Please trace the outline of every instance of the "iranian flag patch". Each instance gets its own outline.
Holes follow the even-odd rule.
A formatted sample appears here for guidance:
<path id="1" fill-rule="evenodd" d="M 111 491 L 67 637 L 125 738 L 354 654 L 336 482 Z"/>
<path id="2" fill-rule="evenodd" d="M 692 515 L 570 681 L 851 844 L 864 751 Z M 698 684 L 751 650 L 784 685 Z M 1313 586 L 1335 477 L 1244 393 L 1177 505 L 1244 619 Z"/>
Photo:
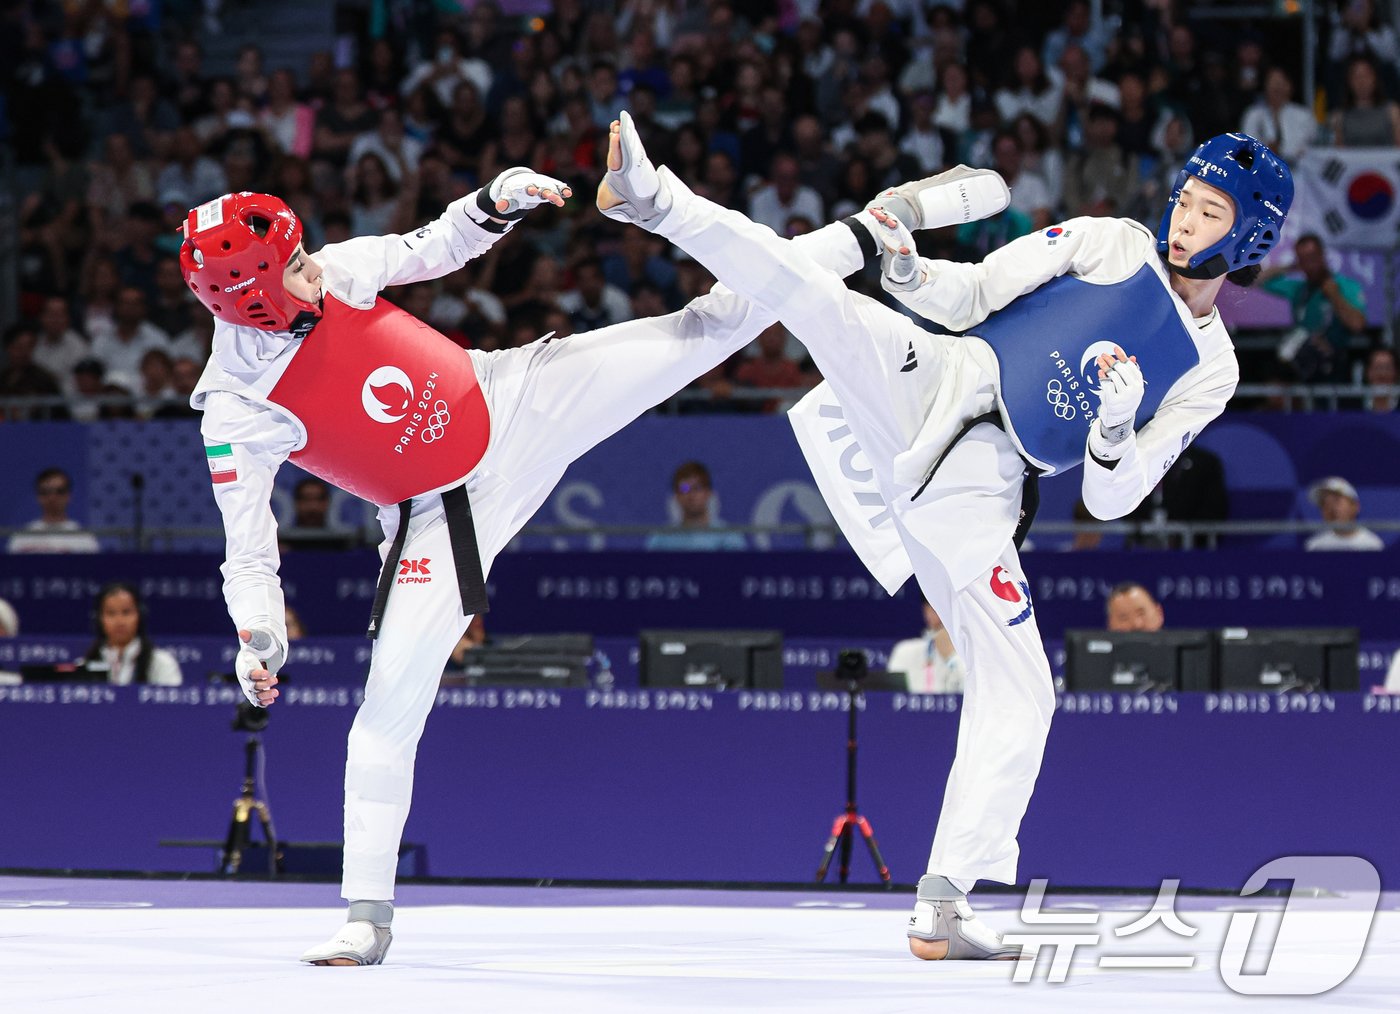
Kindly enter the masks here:
<path id="1" fill-rule="evenodd" d="M 222 444 L 211 446 L 206 446 L 205 451 L 212 482 L 217 483 L 224 483 L 236 481 L 237 477 L 232 448 L 230 444 Z"/>

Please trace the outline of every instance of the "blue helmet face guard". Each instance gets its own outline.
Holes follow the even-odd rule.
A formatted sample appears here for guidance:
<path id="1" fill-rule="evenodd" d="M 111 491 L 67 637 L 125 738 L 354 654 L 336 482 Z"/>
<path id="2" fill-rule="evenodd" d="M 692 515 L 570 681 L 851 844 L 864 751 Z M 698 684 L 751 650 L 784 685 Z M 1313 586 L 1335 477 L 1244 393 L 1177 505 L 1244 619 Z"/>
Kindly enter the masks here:
<path id="1" fill-rule="evenodd" d="M 1196 149 L 1178 175 L 1157 232 L 1157 250 L 1171 271 L 1188 278 L 1209 279 L 1258 263 L 1277 244 L 1294 195 L 1294 184 L 1289 166 L 1260 141 L 1244 133 L 1228 133 L 1211 138 Z M 1184 269 L 1168 262 L 1171 218 L 1185 183 L 1194 177 L 1226 194 L 1234 204 L 1235 216 L 1230 232 L 1216 243 L 1192 256 Z"/>

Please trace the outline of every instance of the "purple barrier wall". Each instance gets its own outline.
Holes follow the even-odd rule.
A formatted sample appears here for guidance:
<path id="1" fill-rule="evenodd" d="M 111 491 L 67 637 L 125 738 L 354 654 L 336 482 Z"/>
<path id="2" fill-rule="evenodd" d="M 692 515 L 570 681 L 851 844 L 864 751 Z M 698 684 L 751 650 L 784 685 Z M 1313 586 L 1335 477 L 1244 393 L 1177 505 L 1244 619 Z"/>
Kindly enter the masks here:
<path id="1" fill-rule="evenodd" d="M 630 637 L 646 627 L 758 627 L 782 629 L 788 637 L 902 638 L 922 628 L 917 595 L 910 583 L 893 598 L 885 594 L 850 551 L 747 553 L 518 553 L 502 555 L 491 576 L 490 629 L 499 632 L 580 631 L 599 636 Z M 1358 626 L 1366 639 L 1395 638 L 1400 595 L 1400 552 L 1320 553 L 1222 550 L 1213 552 L 1030 553 L 1023 558 L 1042 636 L 1056 639 L 1066 628 L 1102 626 L 1104 594 L 1117 582 L 1141 580 L 1163 602 L 1169 626 Z M 0 596 L 15 604 L 26 634 L 72 634 L 91 628 L 90 605 L 101 582 L 119 577 L 139 582 L 148 599 L 152 631 L 157 635 L 216 635 L 230 630 L 221 595 L 217 557 L 173 554 L 105 555 L 93 557 L 0 557 Z M 282 571 L 287 594 L 313 635 L 363 634 L 375 585 L 377 558 L 367 551 L 353 554 L 287 554 Z"/>
<path id="2" fill-rule="evenodd" d="M 787 420 L 780 416 L 648 417 L 639 420 L 574 463 L 534 519 L 539 524 L 579 527 L 585 532 L 566 546 L 591 549 L 586 529 L 600 525 L 660 525 L 668 523 L 669 478 L 684 459 L 704 460 L 714 473 L 719 516 L 733 524 L 828 523 L 830 519 L 801 456 Z M 94 526 L 132 526 L 136 505 L 131 475 L 144 476 L 143 512 L 146 526 L 220 527 L 195 422 L 160 421 L 147 423 L 7 424 L 0 445 L 0 473 L 16 480 L 0 496 L 0 525 L 18 526 L 38 515 L 29 480 L 46 464 L 60 465 L 75 475 L 74 517 Z M 1288 415 L 1231 413 L 1211 425 L 1197 441 L 1223 459 L 1234 519 L 1317 519 L 1305 496 L 1308 484 L 1323 476 L 1340 473 L 1353 482 L 1360 494 L 1364 518 L 1400 518 L 1400 480 L 1391 464 L 1400 456 L 1400 412 L 1380 416 L 1347 412 Z M 1070 521 L 1080 485 L 1076 474 L 1042 483 L 1042 520 Z M 356 531 L 372 525 L 374 512 L 363 502 L 337 490 L 332 503 L 332 520 Z M 288 465 L 280 474 L 273 506 L 279 517 L 291 517 L 291 488 L 303 472 Z M 220 541 L 182 538 L 172 548 L 222 551 Z M 762 548 L 801 548 L 802 536 L 774 536 Z M 613 548 L 641 548 L 642 536 L 609 538 Z M 1058 549 L 1069 536 L 1036 536 L 1040 549 Z M 1295 536 L 1274 540 L 1281 549 L 1299 544 Z M 534 548 L 555 549 L 553 539 L 539 541 Z M 131 548 L 114 540 L 109 548 Z"/>
<path id="3" fill-rule="evenodd" d="M 812 692 L 753 693 L 444 690 L 420 748 L 415 807 L 405 838 L 426 845 L 428 873 L 441 876 L 801 881 L 812 877 L 828 830 L 844 799 L 845 696 Z M 1261 694 L 1128 697 L 1108 694 L 1063 695 L 1042 774 L 1022 832 L 1021 880 L 1043 876 L 1060 885 L 1151 885 L 1178 876 L 1189 887 L 1237 888 L 1265 860 L 1291 853 L 1356 854 L 1371 860 L 1394 888 L 1400 859 L 1400 815 L 1393 806 L 1400 700 L 1370 695 L 1320 694 L 1284 700 Z M 243 737 L 228 730 L 236 695 L 227 688 L 73 688 L 0 686 L 0 767 L 11 775 L 0 781 L 0 867 L 209 870 L 206 854 L 157 846 L 159 839 L 221 838 L 241 781 Z M 872 822 L 897 882 L 912 883 L 922 871 L 957 733 L 957 698 L 873 695 L 861 718 L 860 805 Z M 339 840 L 343 755 L 355 694 L 348 688 L 292 690 L 277 707 L 266 735 L 269 800 L 282 837 L 293 842 Z M 858 853 L 853 869 L 861 881 L 874 879 L 868 859 Z"/>

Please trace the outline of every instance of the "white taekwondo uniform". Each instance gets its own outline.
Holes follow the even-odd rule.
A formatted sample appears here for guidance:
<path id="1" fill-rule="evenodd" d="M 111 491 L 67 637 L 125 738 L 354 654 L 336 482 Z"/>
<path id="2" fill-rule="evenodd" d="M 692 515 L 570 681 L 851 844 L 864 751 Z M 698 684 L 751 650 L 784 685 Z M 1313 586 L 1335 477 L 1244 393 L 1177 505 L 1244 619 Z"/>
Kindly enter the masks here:
<path id="1" fill-rule="evenodd" d="M 1055 701 L 1049 668 L 1014 541 L 1027 471 L 1050 475 L 1083 462 L 1082 496 L 1091 512 L 1103 519 L 1122 517 L 1144 499 L 1196 433 L 1223 411 L 1239 379 L 1233 347 L 1217 312 L 1196 320 L 1172 290 L 1149 231 L 1128 220 L 1080 218 L 1014 241 L 976 264 L 923 260 L 927 281 L 914 292 L 896 294 L 913 310 L 947 330 L 971 332 L 966 338 L 930 332 L 898 312 L 847 289 L 794 244 L 691 193 L 672 176 L 673 207 L 653 230 L 695 257 L 730 288 L 771 309 L 808 348 L 826 380 L 789 414 L 822 494 L 862 560 L 892 594 L 912 572 L 949 631 L 966 668 L 962 723 L 928 868 L 968 889 L 978 878 L 1014 883 L 1019 852 L 1016 836 L 1038 773 Z M 1115 448 L 1116 462 L 1100 463 L 1088 453 L 1085 440 L 1098 409 L 1096 355 L 1113 342 L 1137 357 L 1149 385 L 1133 434 Z M 989 413 L 998 424 L 966 426 Z M 1005 310 L 1009 328 L 992 316 Z"/>
<path id="2" fill-rule="evenodd" d="M 500 235 L 479 227 L 470 198 L 452 203 L 441 217 L 414 233 L 354 239 L 322 249 L 325 315 L 308 333 L 272 332 L 217 322 L 211 359 L 191 401 L 205 413 L 201 427 L 227 540 L 223 591 L 236 629 L 266 628 L 286 646 L 275 520 L 269 504 L 274 475 L 287 459 L 379 505 L 386 558 L 398 528 L 399 504 L 410 499 L 411 518 L 372 656 L 365 697 L 350 734 L 346 775 L 344 898 L 392 900 L 398 847 L 409 808 L 416 747 L 450 653 L 470 619 L 462 608 L 442 494 L 466 484 L 483 574 L 512 536 L 533 516 L 571 461 L 744 346 L 776 318 L 720 287 L 675 313 L 496 352 L 462 351 L 417 320 L 378 299 L 382 288 L 440 277 L 487 250 Z M 803 238 L 801 247 L 843 275 L 861 267 L 861 256 L 846 227 L 835 224 Z"/>

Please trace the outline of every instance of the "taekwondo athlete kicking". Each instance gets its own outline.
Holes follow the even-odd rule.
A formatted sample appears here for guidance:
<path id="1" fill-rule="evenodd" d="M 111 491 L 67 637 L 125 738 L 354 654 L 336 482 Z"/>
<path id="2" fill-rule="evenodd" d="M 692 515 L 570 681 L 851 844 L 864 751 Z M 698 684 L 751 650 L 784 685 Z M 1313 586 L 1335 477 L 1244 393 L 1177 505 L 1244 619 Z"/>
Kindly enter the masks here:
<path id="1" fill-rule="evenodd" d="M 329 942 L 306 951 L 302 960 L 321 965 L 380 964 L 390 945 L 397 852 L 410 804 L 416 750 L 445 662 L 474 613 L 486 610 L 485 576 L 499 551 L 538 509 L 573 460 L 752 341 L 775 318 L 770 312 L 719 287 L 675 313 L 495 352 L 467 351 L 378 296 L 385 287 L 440 277 L 490 249 L 525 213 L 542 204 L 561 205 L 572 193 L 559 181 L 518 166 L 446 208 L 442 216 L 412 233 L 351 239 L 309 255 L 302 245 L 302 225 L 281 199 L 263 194 L 231 193 L 190 211 L 179 261 L 186 283 L 216 319 L 212 356 L 191 400 L 203 413 L 201 432 L 226 536 L 223 594 L 240 643 L 235 666 L 246 697 L 257 706 L 273 705 L 287 644 L 271 491 L 276 472 L 286 460 L 380 507 L 382 567 L 368 629 L 375 643 L 364 698 L 349 736 L 345 779 L 345 845 L 342 893 L 349 903 L 347 923 Z M 843 276 L 864 263 L 847 225 L 836 224 L 802 237 L 801 248 Z M 879 223 L 860 227 L 871 244 Z M 410 565 L 434 560 L 426 574 Z"/>
<path id="2" fill-rule="evenodd" d="M 921 259 L 909 231 L 946 224 L 949 205 L 976 219 L 1004 210 L 1010 194 L 997 174 L 964 167 L 881 194 L 866 211 L 879 225 L 877 247 L 853 226 L 845 240 L 882 259 L 882 285 L 912 311 L 962 338 L 925 330 L 904 315 L 846 289 L 801 247 L 694 194 L 668 170 L 651 166 L 628 116 L 616 125 L 625 167 L 604 180 L 625 202 L 604 212 L 672 240 L 730 288 L 773 311 L 808 348 L 826 380 L 789 414 L 800 444 L 829 507 L 864 563 L 892 594 L 912 574 L 944 621 L 967 668 L 960 732 L 925 875 L 920 880 L 907 933 L 912 954 L 923 959 L 1011 959 L 1020 954 L 976 917 L 966 898 L 979 879 L 1014 883 L 1019 852 L 1016 836 L 1035 784 L 1055 704 L 1051 675 L 1017 550 L 1035 510 L 1037 479 L 1083 466 L 1082 498 L 1100 519 L 1122 518 L 1145 498 L 1195 436 L 1223 411 L 1239 380 L 1238 360 L 1214 303 L 1226 279 L 1248 285 L 1279 237 L 1294 194 L 1290 168 L 1262 143 L 1242 133 L 1212 137 L 1194 152 L 1177 177 L 1156 233 L 1126 219 L 1079 217 L 1014 241 L 975 264 Z M 870 468 L 852 467 L 851 448 L 859 448 Z"/>

